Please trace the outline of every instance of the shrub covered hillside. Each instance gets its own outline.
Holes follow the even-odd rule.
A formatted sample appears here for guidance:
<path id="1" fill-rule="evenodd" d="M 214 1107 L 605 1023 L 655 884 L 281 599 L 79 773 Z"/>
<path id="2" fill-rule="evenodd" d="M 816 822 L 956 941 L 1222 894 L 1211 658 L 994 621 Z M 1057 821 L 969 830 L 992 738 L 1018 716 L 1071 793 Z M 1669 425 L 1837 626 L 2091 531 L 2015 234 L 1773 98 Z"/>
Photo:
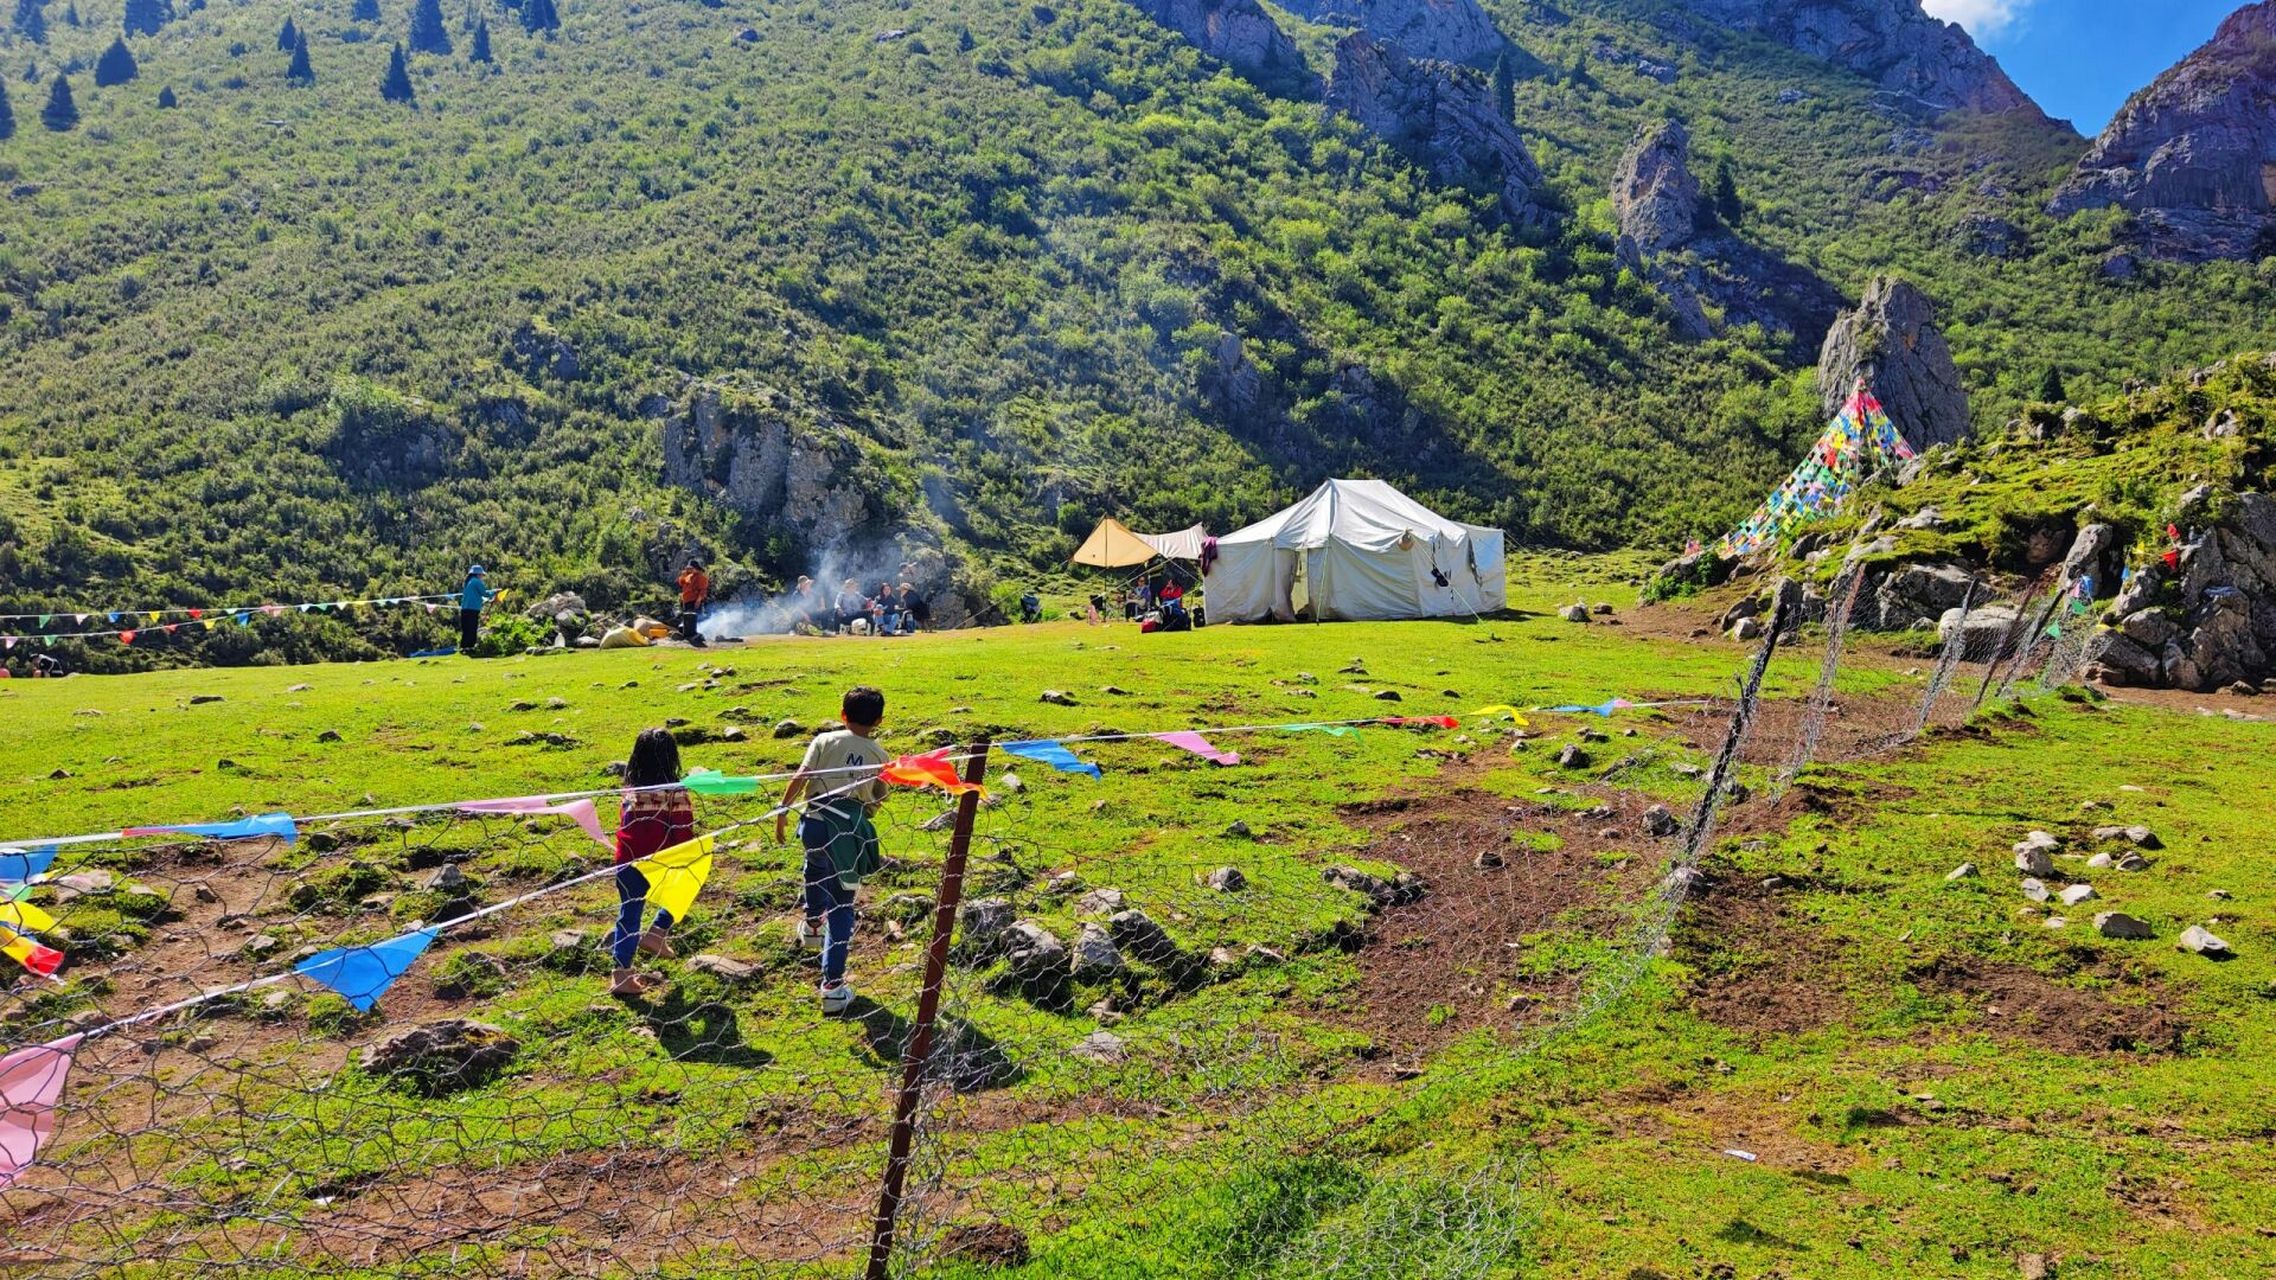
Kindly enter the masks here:
<path id="1" fill-rule="evenodd" d="M 1704 342 L 1677 341 L 1666 302 L 1615 260 L 1605 186 L 1639 124 L 1680 116 L 1736 233 L 1853 297 L 1873 270 L 1902 270 L 1937 297 L 1985 421 L 1999 420 L 2054 366 L 2082 392 L 2235 348 L 2266 323 L 2265 278 L 2255 265 L 2151 266 L 2123 281 L 2098 269 L 2119 230 L 2113 214 L 2055 223 L 2036 211 L 2082 139 L 2035 116 L 1916 118 L 1859 77 L 1760 37 L 1665 20 L 1667 6 L 1499 1 L 1486 8 L 1515 47 L 1502 78 L 1520 130 L 1545 171 L 1546 224 L 1505 226 L 1489 193 L 1445 186 L 1300 88 L 1286 97 L 1237 77 L 1122 0 L 522 1 L 519 8 L 364 0 L 24 3 L 4 44 L 14 128 L 0 152 L 0 609 L 431 590 L 480 557 L 517 587 L 577 586 L 602 606 L 641 591 L 679 550 L 702 544 L 768 579 L 797 571 L 852 523 L 885 535 L 906 526 L 968 558 L 974 574 L 1059 562 L 1094 515 L 1231 527 L 1330 473 L 1383 474 L 1450 511 L 1536 541 L 1593 545 L 1678 539 L 1739 515 L 1816 427 L 1806 360 L 1816 338 L 1733 324 Z M 1337 32 L 1275 13 L 1320 73 Z M 1991 214 L 2013 230 L 1992 257 L 1960 229 Z M 785 511 L 819 491 L 827 518 Z"/>

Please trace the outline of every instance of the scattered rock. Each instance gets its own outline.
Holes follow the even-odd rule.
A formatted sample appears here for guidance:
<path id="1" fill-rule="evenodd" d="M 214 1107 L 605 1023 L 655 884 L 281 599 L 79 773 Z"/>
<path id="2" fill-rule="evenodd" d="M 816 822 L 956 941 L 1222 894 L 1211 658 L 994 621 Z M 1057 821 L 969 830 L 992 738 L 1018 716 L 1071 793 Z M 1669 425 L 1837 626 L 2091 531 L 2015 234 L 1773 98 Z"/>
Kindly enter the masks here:
<path id="1" fill-rule="evenodd" d="M 1225 828 L 1223 835 L 1229 838 L 1240 839 L 1254 839 L 1253 831 L 1244 820 L 1236 820 Z"/>
<path id="2" fill-rule="evenodd" d="M 310 683 L 297 683 L 288 687 L 286 692 L 291 693 L 297 693 L 310 691 L 313 687 Z"/>
<path id="3" fill-rule="evenodd" d="M 115 888 L 115 878 L 109 870 L 95 869 L 56 877 L 48 882 L 54 887 L 57 903 L 65 903 L 82 896 L 109 893 Z"/>
<path id="4" fill-rule="evenodd" d="M 2107 852 L 2098 852 L 2090 857 L 2087 861 L 2087 866 L 2092 869 L 2110 869 L 2113 865 L 2112 855 Z"/>
<path id="5" fill-rule="evenodd" d="M 999 1222 L 957 1225 L 942 1233 L 937 1250 L 942 1257 L 957 1262 L 968 1262 L 985 1268 L 1012 1269 L 1026 1266 L 1030 1262 L 1031 1254 L 1027 1235 L 1015 1228 Z"/>
<path id="6" fill-rule="evenodd" d="M 2047 849 L 2019 844 L 2015 849 L 2014 862 L 2016 869 L 2029 876 L 2043 877 L 2053 875 L 2053 861 Z"/>
<path id="7" fill-rule="evenodd" d="M 328 729 L 319 733 L 315 740 L 319 743 L 338 743 L 343 740 L 342 735 L 336 730 Z"/>
<path id="8" fill-rule="evenodd" d="M 1075 706 L 1078 702 L 1069 694 L 1060 690 L 1046 689 L 1038 696 L 1038 701 L 1043 703 L 1062 706 Z"/>
<path id="9" fill-rule="evenodd" d="M 1111 696 L 1131 696 L 1131 691 L 1113 684 L 1109 684 L 1101 687 L 1101 693 Z"/>
<path id="10" fill-rule="evenodd" d="M 1116 977 L 1125 971 L 1124 961 L 1107 928 L 1092 921 L 1080 925 L 1069 955 L 1069 972 L 1077 981 Z"/>
<path id="11" fill-rule="evenodd" d="M 1480 870 L 1496 870 L 1505 866 L 1505 857 L 1497 847 L 1489 846 L 1480 850 L 1473 860 L 1473 865 Z"/>
<path id="12" fill-rule="evenodd" d="M 2021 892 L 2031 901 L 2044 903 L 2051 899 L 2051 891 L 2043 881 L 2035 878 L 2026 878 L 2021 883 Z"/>
<path id="13" fill-rule="evenodd" d="M 2081 903 L 2095 899 L 2098 895 L 2091 885 L 2080 883 L 2068 886 L 2058 895 L 2059 901 L 2065 906 L 2075 906 Z"/>
<path id="14" fill-rule="evenodd" d="M 2177 948 L 2193 953 L 2216 956 L 2226 956 L 2233 953 L 2228 943 L 2200 926 L 2193 925 L 2183 931 L 2177 941 Z"/>
<path id="15" fill-rule="evenodd" d="M 1237 867 L 1225 866 L 1209 873 L 1204 881 L 1208 888 L 1221 892 L 1237 892 L 1246 888 L 1248 884 L 1246 876 Z"/>
<path id="16" fill-rule="evenodd" d="M 1585 606 L 1580 604 L 1572 604 L 1559 607 L 1557 611 L 1559 618 L 1569 622 L 1585 624 L 1590 621 L 1590 616 Z"/>
<path id="17" fill-rule="evenodd" d="M 271 935 L 261 934 L 248 939 L 239 949 L 240 958 L 248 960 L 259 960 L 275 952 L 282 944 L 281 940 Z"/>
<path id="18" fill-rule="evenodd" d="M 775 724 L 772 731 L 772 736 L 778 740 L 788 739 L 800 736 L 806 732 L 806 726 L 794 719 L 784 719 Z"/>
<path id="19" fill-rule="evenodd" d="M 2154 931 L 2147 923 L 2122 912 L 2110 911 L 2097 914 L 2095 918 L 2095 927 L 2102 936 L 2115 939 L 2146 939 L 2154 937 Z"/>
<path id="20" fill-rule="evenodd" d="M 1568 744 L 1557 753 L 1554 763 L 1563 768 L 1586 768 L 1590 762 L 1588 754 L 1576 745 Z"/>
<path id="21" fill-rule="evenodd" d="M 192 695 L 188 700 L 189 705 L 196 706 L 222 702 L 226 699 L 219 695 L 205 694 Z"/>
<path id="22" fill-rule="evenodd" d="M 1124 909 L 1126 905 L 1125 895 L 1119 889 L 1102 887 L 1085 893 L 1076 900 L 1075 908 L 1078 915 L 1110 915 Z"/>
<path id="23" fill-rule="evenodd" d="M 520 1047 L 514 1038 L 498 1027 L 465 1019 L 450 1019 L 389 1034 L 366 1048 L 360 1054 L 360 1066 L 369 1074 L 397 1079 L 432 1097 L 487 1082 L 512 1060 Z"/>
<path id="24" fill-rule="evenodd" d="M 1418 900 L 1425 894 L 1426 887 L 1420 879 L 1407 872 L 1401 872 L 1389 880 L 1353 867 L 1338 865 L 1323 870 L 1322 879 L 1328 883 L 1359 892 L 1369 897 L 1377 907 L 1401 905 Z"/>
<path id="25" fill-rule="evenodd" d="M 759 977 L 763 971 L 758 965 L 710 953 L 700 953 L 688 959 L 685 964 L 690 971 L 709 974 L 731 984 L 751 981 Z"/>
<path id="26" fill-rule="evenodd" d="M 1951 882 L 1977 877 L 1979 869 L 1971 862 L 1963 862 L 1947 873 L 1945 880 Z"/>
<path id="27" fill-rule="evenodd" d="M 1730 630 L 1730 635 L 1733 640 L 1743 642 L 1758 639 L 1762 634 L 1762 625 L 1755 617 L 1741 618 Z"/>
<path id="28" fill-rule="evenodd" d="M 445 864 L 434 872 L 425 882 L 424 887 L 429 890 L 450 894 L 464 893 L 469 888 L 469 880 L 456 864 Z"/>
<path id="29" fill-rule="evenodd" d="M 1403 701 L 1402 696 L 1395 690 L 1384 689 L 1376 691 L 1372 696 L 1376 700 L 1391 702 L 1398 702 Z"/>
<path id="30" fill-rule="evenodd" d="M 585 930 L 569 929 L 553 931 L 548 937 L 550 951 L 557 953 L 582 953 L 587 949 L 590 942 L 590 936 Z"/>
<path id="31" fill-rule="evenodd" d="M 1654 804 L 1647 809 L 1643 817 L 1643 830 L 1649 837 L 1665 837 L 1675 835 L 1678 829 L 1678 823 L 1667 806 Z"/>
<path id="32" fill-rule="evenodd" d="M 1128 1054 L 1124 1041 L 1111 1032 L 1102 1030 L 1088 1035 L 1071 1047 L 1069 1052 L 1072 1056 L 1105 1065 L 1117 1065 L 1127 1061 Z"/>
<path id="33" fill-rule="evenodd" d="M 1069 966 L 1067 945 L 1032 921 L 1016 920 L 1003 931 L 1003 954 L 1015 977 L 1032 986 L 1046 985 L 1063 974 Z"/>

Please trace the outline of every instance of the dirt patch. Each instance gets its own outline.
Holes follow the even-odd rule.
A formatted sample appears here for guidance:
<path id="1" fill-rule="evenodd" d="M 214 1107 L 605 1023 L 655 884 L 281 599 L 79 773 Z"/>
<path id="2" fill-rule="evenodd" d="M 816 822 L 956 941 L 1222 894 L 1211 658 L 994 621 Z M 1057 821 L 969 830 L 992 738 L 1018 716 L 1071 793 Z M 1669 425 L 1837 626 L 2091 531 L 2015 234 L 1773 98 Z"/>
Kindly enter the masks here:
<path id="1" fill-rule="evenodd" d="M 1624 881 L 1645 879 L 1660 867 L 1666 843 L 1639 834 L 1646 797 L 1605 792 L 1597 801 L 1611 813 L 1586 814 L 1475 791 L 1455 791 L 1422 804 L 1396 799 L 1346 806 L 1343 814 L 1378 834 L 1361 856 L 1401 866 L 1419 876 L 1429 888 L 1419 900 L 1379 911 L 1362 932 L 1357 956 L 1360 978 L 1354 1000 L 1331 1016 L 1370 1034 L 1397 1066 L 1481 1026 L 1510 1032 L 1567 1004 L 1579 987 L 1579 976 L 1520 973 L 1527 936 L 1561 925 L 1608 930 L 1617 923 Z M 1531 838 L 1554 835 L 1558 848 L 1543 852 Z"/>
<path id="2" fill-rule="evenodd" d="M 1721 868 L 1703 878 L 1678 918 L 1671 937 L 1672 952 L 1696 974 L 1685 995 L 1693 1011 L 1716 1025 L 1757 1035 L 1793 1035 L 1834 1025 L 1846 1019 L 1851 1003 L 1834 978 L 1840 954 L 1830 940 L 1787 919 L 1776 889 Z"/>
<path id="3" fill-rule="evenodd" d="M 2083 970 L 2140 989 L 2149 1000 L 2144 1004 L 2124 1003 L 2105 993 L 2067 984 L 2025 966 L 1963 957 L 1942 957 L 1907 974 L 1925 989 L 1960 998 L 1976 1010 L 1981 1025 L 1995 1035 L 2066 1053 L 2081 1054 L 2121 1052 L 2178 1053 L 2188 1026 L 2167 1011 L 2172 1001 L 2149 983 L 2101 961 Z"/>

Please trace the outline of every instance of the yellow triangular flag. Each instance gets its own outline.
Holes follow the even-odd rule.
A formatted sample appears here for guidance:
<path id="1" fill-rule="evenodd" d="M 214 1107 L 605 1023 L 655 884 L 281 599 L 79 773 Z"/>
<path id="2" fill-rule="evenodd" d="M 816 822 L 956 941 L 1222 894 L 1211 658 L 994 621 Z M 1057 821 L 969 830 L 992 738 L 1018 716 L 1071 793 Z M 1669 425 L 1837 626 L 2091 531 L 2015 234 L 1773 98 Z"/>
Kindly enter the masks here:
<path id="1" fill-rule="evenodd" d="M 671 847 L 632 863 L 648 883 L 647 904 L 652 909 L 668 912 L 675 922 L 684 920 L 711 871 L 717 835 L 706 835 Z"/>
<path id="2" fill-rule="evenodd" d="M 152 610 L 145 613 L 150 623 L 155 624 L 159 622 L 162 615 L 161 611 Z"/>
<path id="3" fill-rule="evenodd" d="M 1504 704 L 1498 704 L 1479 708 L 1470 714 L 1476 717 L 1492 717 L 1505 715 L 1518 727 L 1527 727 L 1527 721 L 1516 707 Z"/>
<path id="4" fill-rule="evenodd" d="M 13 902 L 0 902 L 0 925 L 5 925 L 20 931 L 37 933 L 53 930 L 58 922 L 42 909 L 29 903 Z"/>

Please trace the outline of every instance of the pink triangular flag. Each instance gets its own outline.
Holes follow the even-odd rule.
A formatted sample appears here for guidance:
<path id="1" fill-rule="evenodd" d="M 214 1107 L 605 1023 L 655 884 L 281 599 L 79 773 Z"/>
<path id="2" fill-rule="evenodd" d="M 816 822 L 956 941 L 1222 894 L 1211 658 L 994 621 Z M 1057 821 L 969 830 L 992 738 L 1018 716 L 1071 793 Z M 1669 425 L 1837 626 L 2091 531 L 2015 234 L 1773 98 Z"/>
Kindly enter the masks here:
<path id="1" fill-rule="evenodd" d="M 1222 750 L 1209 743 L 1201 734 L 1191 731 L 1176 731 L 1151 735 L 1158 740 L 1179 747 L 1208 759 L 1219 765 L 1232 765 L 1240 763 L 1240 756 L 1236 753 Z"/>
<path id="2" fill-rule="evenodd" d="M 603 832 L 594 801 L 589 798 L 574 801 L 557 803 L 543 797 L 522 797 L 468 802 L 456 806 L 463 812 L 525 815 L 556 814 L 569 817 L 605 848 L 614 848 L 613 844 Z"/>
<path id="3" fill-rule="evenodd" d="M 40 1148 L 56 1127 L 55 1108 L 63 1090 L 74 1053 L 84 1036 L 75 1034 L 59 1040 L 21 1049 L 0 1058 L 0 1190 L 6 1187 L 35 1160 Z"/>

